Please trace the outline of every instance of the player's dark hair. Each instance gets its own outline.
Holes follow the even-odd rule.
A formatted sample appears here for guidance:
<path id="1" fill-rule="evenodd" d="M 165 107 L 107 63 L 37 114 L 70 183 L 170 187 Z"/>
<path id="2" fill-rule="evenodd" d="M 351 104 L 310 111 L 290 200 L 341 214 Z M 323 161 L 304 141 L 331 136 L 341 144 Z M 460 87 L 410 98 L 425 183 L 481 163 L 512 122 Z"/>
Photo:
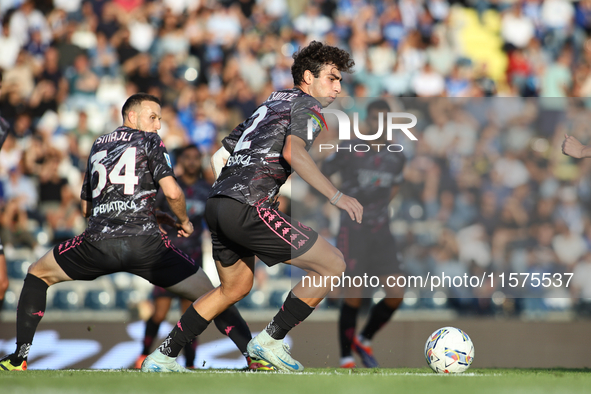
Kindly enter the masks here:
<path id="1" fill-rule="evenodd" d="M 136 106 L 141 105 L 142 102 L 146 101 L 150 101 L 154 102 L 159 105 L 161 105 L 160 100 L 156 97 L 152 95 L 145 93 L 140 92 L 133 95 L 128 98 L 124 104 L 122 108 L 122 112 L 123 120 L 125 121 L 127 115 L 130 110 Z"/>
<path id="2" fill-rule="evenodd" d="M 385 100 L 381 99 L 378 99 L 380 100 L 375 100 L 368 104 L 367 109 L 367 111 L 368 115 L 371 111 L 388 112 L 392 109 L 391 108 L 390 106 Z"/>
<path id="3" fill-rule="evenodd" d="M 0 82 L 2 82 L 3 78 L 3 73 L 1 67 L 0 69 Z"/>
<path id="4" fill-rule="evenodd" d="M 348 52 L 339 48 L 327 45 L 317 41 L 312 41 L 309 45 L 299 50 L 292 56 L 294 60 L 291 70 L 295 86 L 300 85 L 303 81 L 305 71 L 309 70 L 315 77 L 319 77 L 321 69 L 327 64 L 334 64 L 339 71 L 344 72 L 350 72 L 355 63 Z"/>

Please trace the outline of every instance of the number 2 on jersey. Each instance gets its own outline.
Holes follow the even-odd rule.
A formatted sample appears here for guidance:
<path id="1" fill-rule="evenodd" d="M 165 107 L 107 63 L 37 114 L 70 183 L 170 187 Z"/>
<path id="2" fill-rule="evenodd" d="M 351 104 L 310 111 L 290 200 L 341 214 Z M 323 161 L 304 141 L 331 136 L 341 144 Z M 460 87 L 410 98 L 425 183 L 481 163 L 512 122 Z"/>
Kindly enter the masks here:
<path id="1" fill-rule="evenodd" d="M 130 195 L 134 194 L 134 188 L 139 182 L 139 178 L 135 175 L 136 153 L 136 147 L 131 147 L 126 149 L 113 169 L 108 176 L 111 183 L 124 185 L 123 193 L 126 195 Z M 106 185 L 107 177 L 107 170 L 105 166 L 100 163 L 107 155 L 107 150 L 98 152 L 91 157 L 90 162 L 92 165 L 91 177 L 96 171 L 98 174 L 98 181 L 97 185 L 92 191 L 92 198 L 98 197 Z M 124 175 L 120 175 L 122 170 L 125 170 Z"/>
<path id="2" fill-rule="evenodd" d="M 241 150 L 250 148 L 251 141 L 244 141 L 247 135 L 256 129 L 261 120 L 266 116 L 268 109 L 266 106 L 262 106 L 252 115 L 254 119 L 252 123 L 248 128 L 244 130 L 234 149 L 234 153 Z"/>

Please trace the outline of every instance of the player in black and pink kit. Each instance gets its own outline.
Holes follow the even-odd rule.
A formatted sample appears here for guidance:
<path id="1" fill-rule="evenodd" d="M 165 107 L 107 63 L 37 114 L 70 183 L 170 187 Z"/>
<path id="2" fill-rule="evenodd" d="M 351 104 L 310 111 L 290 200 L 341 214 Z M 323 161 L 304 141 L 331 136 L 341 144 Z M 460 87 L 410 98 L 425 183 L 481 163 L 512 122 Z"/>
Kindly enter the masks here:
<path id="1" fill-rule="evenodd" d="M 29 351 L 37 326 L 45 312 L 47 287 L 56 283 L 73 280 L 91 280 L 103 275 L 119 272 L 133 273 L 180 296 L 194 300 L 213 288 L 212 284 L 194 260 L 174 246 L 165 234 L 160 231 L 159 224 L 172 225 L 182 237 L 189 237 L 194 230 L 186 212 L 185 196 L 175 179 L 168 152 L 156 131 L 160 128 L 161 109 L 159 100 L 151 95 L 141 93 L 131 96 L 122 108 L 124 124 L 113 132 L 99 137 L 92 146 L 81 194 L 82 213 L 90 219 L 85 233 L 58 245 L 30 267 L 24 283 L 17 310 L 17 350 L 0 361 L 0 370 L 26 370 Z M 250 338 L 250 331 L 236 309 L 231 308 L 218 317 L 235 327 L 235 339 L 239 337 L 243 347 Z M 162 190 L 177 220 L 163 213 L 157 214 L 154 208 L 157 190 Z M 176 363 L 170 367 L 177 371 L 187 371 Z"/>
<path id="2" fill-rule="evenodd" d="M 202 176 L 202 155 L 196 145 L 190 145 L 183 148 L 177 155 L 177 165 L 181 172 L 177 179 L 177 181 L 185 196 L 188 216 L 194 227 L 194 232 L 188 237 L 171 236 L 170 239 L 173 245 L 184 252 L 190 257 L 201 267 L 202 263 L 202 242 L 201 238 L 204 230 L 204 221 L 205 205 L 212 186 Z M 136 362 L 136 368 L 140 368 L 144 360 L 150 352 L 154 340 L 158 333 L 160 325 L 168 313 L 173 298 L 179 298 L 181 312 L 185 312 L 191 305 L 192 301 L 178 296 L 162 287 L 155 286 L 152 295 L 154 302 L 154 312 L 146 323 L 142 354 Z M 220 332 L 234 339 L 241 351 L 247 358 L 248 369 L 265 370 L 273 369 L 259 360 L 253 360 L 246 354 L 246 345 L 244 332 L 250 334 L 247 328 L 234 327 L 231 321 L 226 321 L 218 317 L 213 321 Z M 197 337 L 193 342 L 188 344 L 184 348 L 185 364 L 186 368 L 194 368 L 195 351 L 197 344 Z M 161 190 L 156 196 L 156 209 L 168 214 L 174 214 Z M 169 226 L 163 225 L 164 231 L 170 232 L 175 230 Z"/>
<path id="3" fill-rule="evenodd" d="M 313 278 L 341 275 L 345 268 L 342 254 L 314 231 L 276 209 L 275 200 L 279 189 L 294 170 L 307 182 L 348 214 L 351 219 L 361 223 L 363 208 L 356 200 L 339 192 L 317 167 L 307 151 L 321 130 L 322 118 L 320 111 L 334 101 L 340 90 L 341 72 L 349 72 L 354 63 L 346 51 L 314 41 L 293 55 L 292 73 L 295 88 L 272 93 L 264 103 L 223 141 L 224 147 L 220 154 L 226 151 L 229 157 L 207 201 L 205 217 L 212 235 L 213 255 L 222 284 L 198 300 L 181 318 L 159 350 L 147 357 L 154 367 L 173 361 L 185 344 L 201 333 L 218 314 L 248 294 L 252 287 L 255 255 L 270 267 L 283 261 L 303 269 Z M 278 313 L 265 329 L 248 343 L 248 354 L 266 360 L 281 371 L 303 371 L 303 365 L 292 358 L 283 340 L 290 329 L 305 320 L 328 292 L 329 287 L 312 287 L 300 282 L 295 286 Z M 308 136 L 309 120 L 312 127 Z"/>
<path id="4" fill-rule="evenodd" d="M 338 151 L 329 157 L 322 165 L 322 172 L 328 176 L 339 173 L 342 181 L 341 190 L 347 194 L 356 198 L 364 207 L 364 219 L 362 224 L 352 222 L 342 215 L 340 229 L 337 240 L 337 247 L 343 252 L 347 267 L 345 275 L 351 277 L 378 276 L 382 284 L 387 284 L 387 276 L 395 276 L 403 273 L 396 242 L 390 231 L 389 204 L 397 192 L 403 180 L 403 170 L 406 159 L 402 152 L 391 152 L 385 149 L 387 139 L 383 138 L 374 142 L 372 149 L 366 152 L 358 152 L 350 148 L 365 141 L 357 140 L 340 144 Z M 372 290 L 359 287 L 343 287 L 343 302 L 340 313 L 339 326 L 339 335 L 341 351 L 340 365 L 344 368 L 352 368 L 356 366 L 351 351 L 358 353 L 366 367 L 378 367 L 370 342 L 379 329 L 387 323 L 403 300 L 404 288 L 385 286 L 386 297 L 379 302 L 372 308 L 366 324 L 360 335 L 355 335 L 357 316 L 363 297 L 373 297 L 373 293 L 363 294 L 364 290 Z M 367 126 L 372 132 L 378 129 L 380 112 L 385 117 L 391 108 L 385 100 L 377 100 L 370 103 L 367 108 Z M 377 144 L 383 144 L 380 150 Z"/>
<path id="5" fill-rule="evenodd" d="M 4 296 L 9 284 L 7 272 L 6 260 L 5 259 L 3 245 L 0 239 L 0 313 L 4 302 Z M 10 127 L 7 121 L 0 116 L 0 150 L 8 135 Z M 0 68 L 0 93 L 2 89 L 2 71 Z"/>

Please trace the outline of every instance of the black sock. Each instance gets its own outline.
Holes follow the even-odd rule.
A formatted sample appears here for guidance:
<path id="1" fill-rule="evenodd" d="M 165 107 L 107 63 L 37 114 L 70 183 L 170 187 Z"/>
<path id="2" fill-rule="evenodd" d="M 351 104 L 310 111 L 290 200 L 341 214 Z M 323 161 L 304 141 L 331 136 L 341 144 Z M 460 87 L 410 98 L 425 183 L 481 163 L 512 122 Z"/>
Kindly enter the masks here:
<path id="1" fill-rule="evenodd" d="M 191 343 L 187 343 L 184 347 L 183 349 L 185 358 L 185 367 L 188 368 L 193 368 L 194 366 L 196 353 L 196 349 L 198 345 L 198 338 L 195 338 Z"/>
<path id="2" fill-rule="evenodd" d="M 143 343 L 143 348 L 142 355 L 149 355 L 152 344 L 158 333 L 159 328 L 161 323 L 155 323 L 151 316 L 146 323 L 144 340 Z"/>
<path id="3" fill-rule="evenodd" d="M 210 322 L 206 320 L 196 312 L 192 306 L 187 309 L 163 343 L 159 346 L 159 351 L 163 354 L 170 357 L 177 357 L 185 345 L 186 344 L 191 342 L 196 336 L 201 334 L 206 329 Z"/>
<path id="4" fill-rule="evenodd" d="M 355 333 L 357 317 L 359 309 L 350 306 L 343 302 L 340 313 L 339 322 L 339 336 L 341 353 L 341 357 L 347 357 L 352 355 L 351 346 Z"/>
<path id="5" fill-rule="evenodd" d="M 42 280 L 31 274 L 27 274 L 24 280 L 24 283 L 18 304 L 17 313 L 17 346 L 15 354 L 15 359 L 11 362 L 19 364 L 27 359 L 34 335 L 38 325 L 45 312 L 48 285 Z"/>
<path id="6" fill-rule="evenodd" d="M 3 306 L 4 300 L 5 299 L 0 299 L 0 313 L 1 311 Z"/>
<path id="7" fill-rule="evenodd" d="M 214 320 L 215 325 L 221 333 L 229 337 L 236 345 L 242 354 L 247 353 L 247 344 L 252 338 L 252 337 L 249 327 L 240 314 L 236 306 L 233 305 L 223 312 L 217 317 Z"/>
<path id="8" fill-rule="evenodd" d="M 294 295 L 293 292 L 290 292 L 280 310 L 266 328 L 267 333 L 274 339 L 283 339 L 289 331 L 303 321 L 313 312 L 314 308 L 309 306 Z"/>
<path id="9" fill-rule="evenodd" d="M 370 316 L 361 334 L 365 339 L 371 340 L 378 330 L 388 322 L 396 309 L 392 309 L 386 305 L 385 300 L 383 299 L 378 303 L 371 309 Z"/>

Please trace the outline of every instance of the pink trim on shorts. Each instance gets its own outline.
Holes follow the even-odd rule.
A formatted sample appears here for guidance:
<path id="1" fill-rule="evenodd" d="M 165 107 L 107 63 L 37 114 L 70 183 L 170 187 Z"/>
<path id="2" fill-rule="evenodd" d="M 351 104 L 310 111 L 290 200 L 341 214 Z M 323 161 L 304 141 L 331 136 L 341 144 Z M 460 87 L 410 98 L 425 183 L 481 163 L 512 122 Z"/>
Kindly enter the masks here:
<path id="1" fill-rule="evenodd" d="M 58 254 L 60 255 L 71 249 L 72 249 L 80 245 L 83 241 L 84 233 L 66 241 L 59 244 L 58 249 Z M 64 248 L 63 250 L 61 249 Z"/>
<path id="2" fill-rule="evenodd" d="M 274 209 L 256 207 L 259 217 L 267 226 L 270 229 L 282 239 L 287 243 L 291 245 L 296 250 L 302 247 L 310 238 L 292 225 Z M 299 241 L 304 243 L 300 243 L 299 246 L 294 245 L 291 240 L 289 240 L 284 236 L 290 233 L 289 232 L 284 235 L 281 234 L 274 229 L 270 222 L 267 222 L 261 213 L 261 210 L 270 211 L 276 216 L 282 220 L 282 223 L 287 224 L 289 228 L 296 231 L 306 239 Z M 280 223 L 278 220 L 275 224 Z M 282 226 L 280 224 L 277 229 Z M 270 220 L 274 220 L 274 218 Z"/>
<path id="3" fill-rule="evenodd" d="M 161 233 L 161 237 L 165 245 L 168 249 L 171 249 L 176 253 L 195 266 L 195 261 L 193 260 L 186 254 L 177 248 L 176 247 L 165 234 Z"/>

